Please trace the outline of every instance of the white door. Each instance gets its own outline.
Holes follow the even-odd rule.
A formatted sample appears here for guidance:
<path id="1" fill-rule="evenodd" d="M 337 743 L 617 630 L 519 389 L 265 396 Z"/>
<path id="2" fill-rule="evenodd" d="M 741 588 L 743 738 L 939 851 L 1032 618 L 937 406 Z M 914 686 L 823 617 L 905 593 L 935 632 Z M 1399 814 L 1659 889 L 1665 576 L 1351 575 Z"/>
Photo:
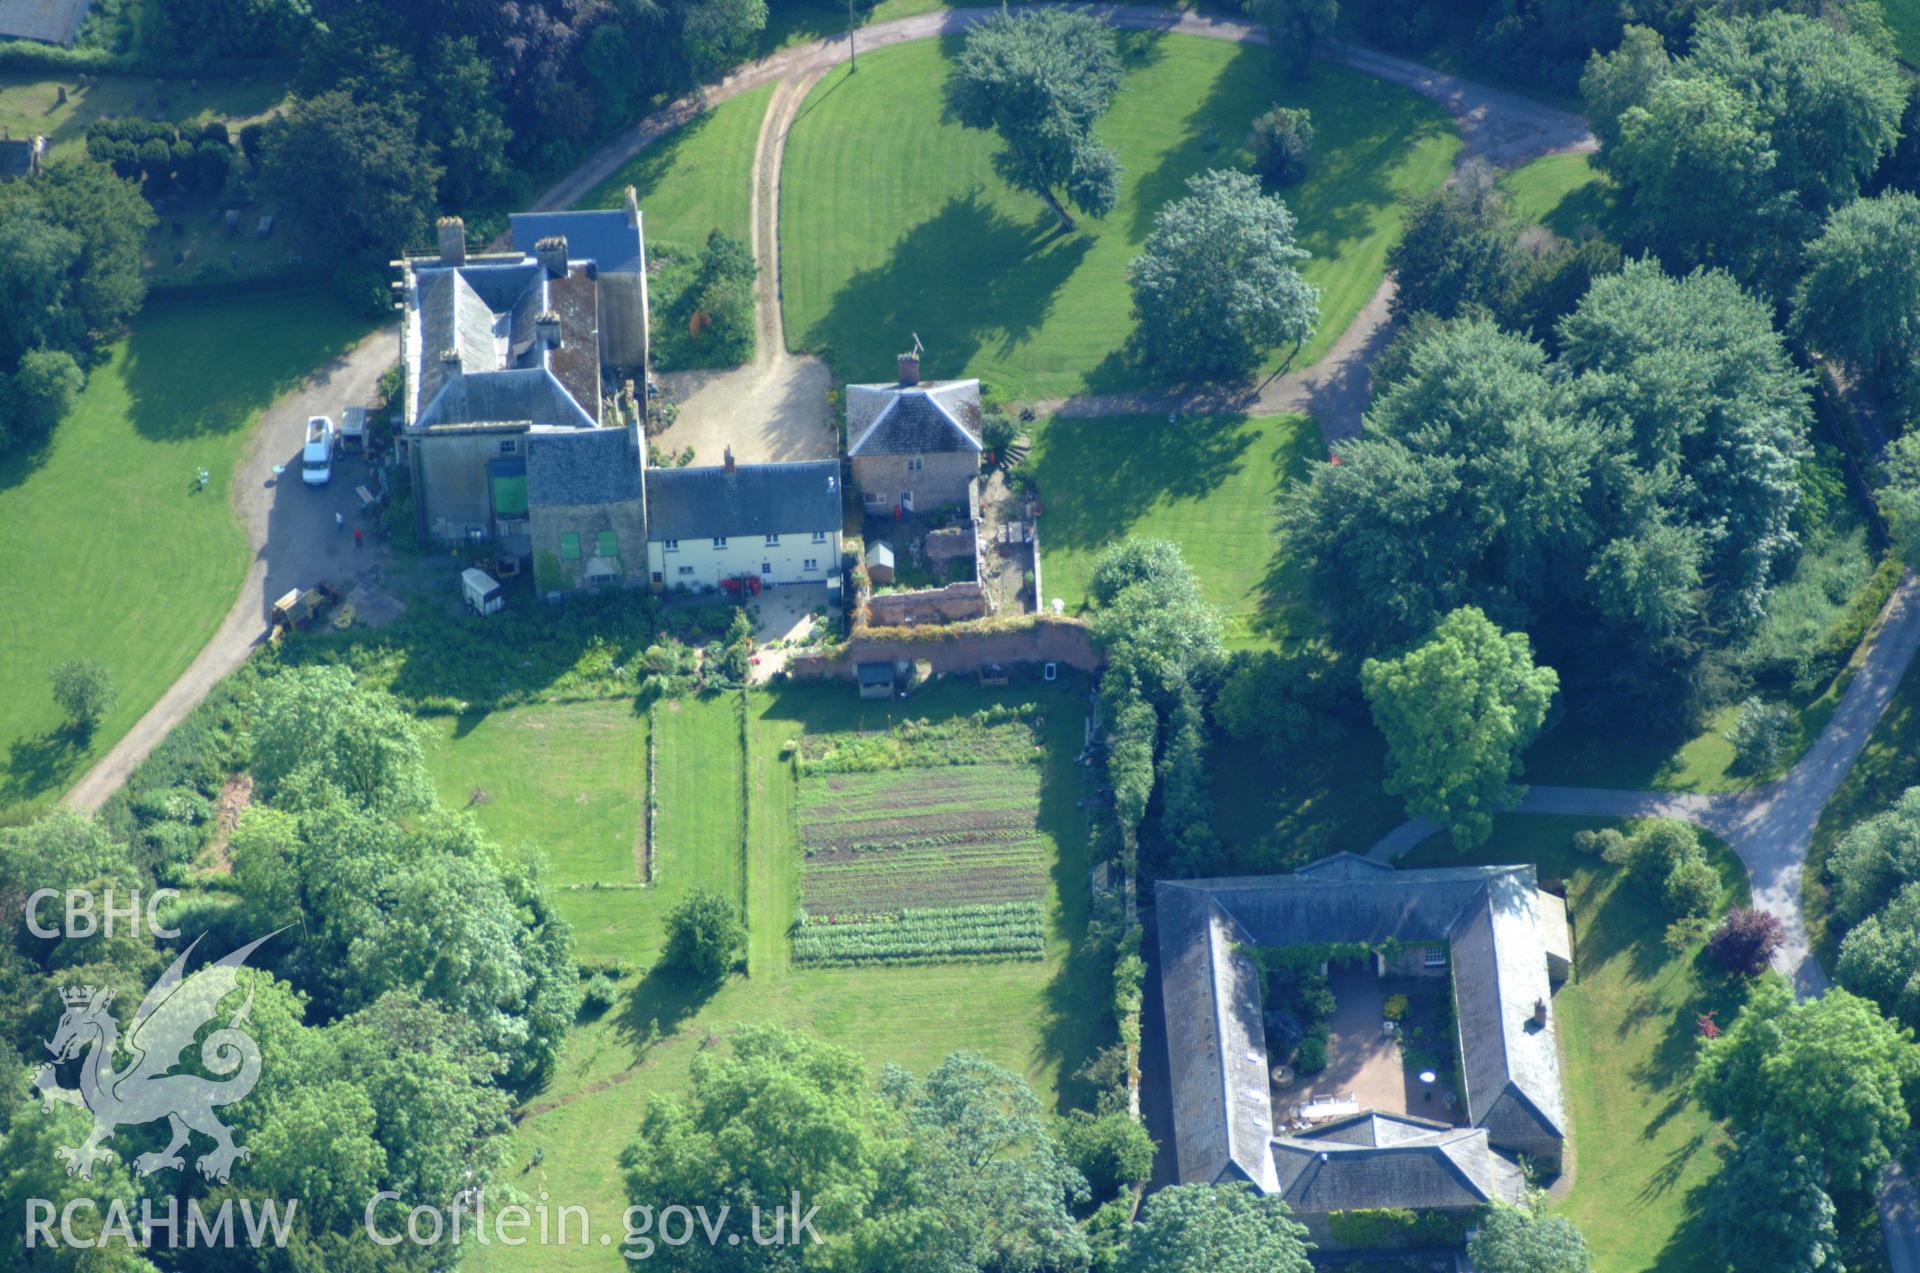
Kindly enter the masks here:
<path id="1" fill-rule="evenodd" d="M 913 512 L 913 491 L 902 491 L 900 501 L 900 505 L 903 510 L 909 512 Z"/>

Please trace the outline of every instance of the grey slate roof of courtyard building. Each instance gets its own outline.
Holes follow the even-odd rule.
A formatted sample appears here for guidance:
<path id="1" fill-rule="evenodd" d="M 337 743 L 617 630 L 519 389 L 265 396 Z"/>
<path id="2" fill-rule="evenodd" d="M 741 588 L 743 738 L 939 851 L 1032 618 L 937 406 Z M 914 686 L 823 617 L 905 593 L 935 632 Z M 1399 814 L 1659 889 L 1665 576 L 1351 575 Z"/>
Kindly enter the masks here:
<path id="1" fill-rule="evenodd" d="M 720 537 L 837 531 L 843 518 L 838 461 L 738 465 L 731 470 L 724 466 L 648 469 L 645 476 L 648 517 L 648 537 L 651 541 L 708 539 Z"/>
<path id="2" fill-rule="evenodd" d="M 1362 1114 L 1272 1142 L 1278 1193 L 1297 1211 L 1315 1213 L 1395 1207 L 1412 1209 L 1472 1207 L 1496 1201 L 1518 1204 L 1525 1196 L 1525 1176 L 1519 1166 L 1491 1149 L 1485 1128 L 1457 1128 L 1443 1123 L 1397 1115 Z"/>
<path id="3" fill-rule="evenodd" d="M 1535 1023 L 1535 1005 L 1551 996 L 1549 958 L 1566 961 L 1564 903 L 1538 890 L 1532 865 L 1404 870 L 1341 853 L 1289 875 L 1162 881 L 1156 886 L 1162 984 L 1170 1052 L 1176 1157 L 1181 1182 L 1245 1178 L 1266 1192 L 1281 1192 L 1262 1016 L 1260 970 L 1243 947 L 1398 942 L 1448 945 L 1464 1064 L 1461 1094 L 1470 1124 L 1488 1129 L 1494 1144 L 1505 1144 L 1523 1123 L 1531 1134 L 1565 1138 L 1566 1120 L 1553 1021 Z"/>
<path id="4" fill-rule="evenodd" d="M 578 506 L 614 503 L 638 499 L 642 491 L 642 471 L 638 452 L 627 430 L 610 428 L 563 434 L 536 434 L 528 438 L 526 454 L 528 503 L 531 507 Z"/>

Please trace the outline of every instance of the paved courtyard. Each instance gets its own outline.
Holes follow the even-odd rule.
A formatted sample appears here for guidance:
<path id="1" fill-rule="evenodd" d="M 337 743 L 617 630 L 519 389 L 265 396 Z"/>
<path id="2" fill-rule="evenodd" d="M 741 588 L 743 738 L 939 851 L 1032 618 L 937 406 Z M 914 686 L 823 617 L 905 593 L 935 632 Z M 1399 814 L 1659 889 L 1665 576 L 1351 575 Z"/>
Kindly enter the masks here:
<path id="1" fill-rule="evenodd" d="M 1405 1114 L 1447 1122 L 1454 1121 L 1446 1103 L 1447 1091 L 1444 1082 L 1436 1084 L 1431 1100 L 1425 1099 L 1416 1076 L 1407 1071 L 1395 1041 L 1383 1029 L 1385 1000 L 1391 993 L 1407 991 L 1407 982 L 1379 979 L 1370 968 L 1333 969 L 1330 980 L 1338 1008 L 1329 1024 L 1332 1034 L 1326 1070 L 1272 1088 L 1275 1123 L 1284 1127 L 1295 1107 L 1315 1096 L 1352 1096 L 1359 1109 Z M 1431 992 L 1431 986 L 1416 987 Z"/>

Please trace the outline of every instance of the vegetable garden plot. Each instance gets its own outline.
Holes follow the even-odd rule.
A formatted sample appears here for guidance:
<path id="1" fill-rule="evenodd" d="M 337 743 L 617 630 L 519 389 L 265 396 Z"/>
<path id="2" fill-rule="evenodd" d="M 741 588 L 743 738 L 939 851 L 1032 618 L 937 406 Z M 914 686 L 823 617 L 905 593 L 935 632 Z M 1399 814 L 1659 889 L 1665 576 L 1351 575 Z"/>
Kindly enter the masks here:
<path id="1" fill-rule="evenodd" d="M 1032 760 L 1031 731 L 1025 723 L 994 724 L 945 739 L 865 736 L 849 739 L 840 751 L 815 750 L 827 763 L 803 766 L 797 799 L 804 863 L 802 878 L 803 917 L 792 946 L 795 961 L 819 965 L 1041 959 L 1045 944 L 1045 905 L 1053 848 L 1038 826 L 1041 770 Z M 846 769 L 833 765 L 834 756 L 857 758 L 886 757 L 896 766 Z"/>

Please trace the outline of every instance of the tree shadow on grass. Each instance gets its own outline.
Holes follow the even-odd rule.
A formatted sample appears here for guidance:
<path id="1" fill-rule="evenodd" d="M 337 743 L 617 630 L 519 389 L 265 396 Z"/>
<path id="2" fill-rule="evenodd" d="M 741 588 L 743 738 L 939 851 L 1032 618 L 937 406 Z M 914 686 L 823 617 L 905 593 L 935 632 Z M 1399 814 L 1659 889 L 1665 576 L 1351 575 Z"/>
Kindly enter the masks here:
<path id="1" fill-rule="evenodd" d="M 87 753 L 86 742 L 67 729 L 57 729 L 11 743 L 0 785 L 0 809 L 39 796 L 61 785 L 72 776 Z"/>
<path id="2" fill-rule="evenodd" d="M 615 1029 L 619 1038 L 633 1049 L 633 1064 L 641 1063 L 654 1046 L 671 1038 L 717 993 L 724 983 L 711 981 L 669 969 L 656 962 L 612 1010 Z"/>
<path id="3" fill-rule="evenodd" d="M 925 342 L 928 378 L 957 374 L 989 343 L 1002 358 L 1035 336 L 1047 319 L 1056 294 L 1078 268 L 1093 245 L 1089 237 L 1066 234 L 1048 212 L 1022 225 L 990 206 L 977 191 L 950 199 L 938 213 L 904 233 L 884 264 L 856 273 L 840 287 L 828 312 L 806 334 L 807 347 L 831 361 L 842 378 L 858 379 L 892 367 L 892 356 L 911 332 Z"/>
<path id="4" fill-rule="evenodd" d="M 673 176 L 681 154 L 713 123 L 714 111 L 709 109 L 701 111 L 679 127 L 654 141 L 623 165 L 584 200 L 581 206 L 600 209 L 623 208 L 625 187 L 634 186 L 641 207 L 645 209 L 664 181 Z M 679 227 L 680 235 L 667 237 L 689 239 L 681 247 L 696 248 L 704 238 L 704 229 L 697 227 Z M 649 225 L 649 249 L 656 247 L 652 237 L 653 226 Z"/>
<path id="5" fill-rule="evenodd" d="M 1244 415 L 1187 416 L 1171 423 L 1159 417 L 1055 418 L 1045 426 L 1044 440 L 1030 465 L 1034 480 L 1047 497 L 1046 530 L 1048 546 L 1063 550 L 1089 551 L 1122 535 L 1158 501 L 1203 499 L 1244 465 L 1259 432 Z M 1060 498 L 1067 490 L 1077 493 L 1074 499 Z"/>
<path id="6" fill-rule="evenodd" d="M 125 385 L 131 422 L 141 437 L 153 442 L 177 442 L 224 435 L 247 428 L 256 413 L 310 377 L 321 387 L 343 367 L 366 326 L 348 318 L 340 302 L 324 291 L 311 289 L 217 301 L 155 301 L 136 321 L 117 363 Z M 93 375 L 112 374 L 102 365 Z"/>
<path id="7" fill-rule="evenodd" d="M 1133 180 L 1130 238 L 1141 241 L 1151 230 L 1157 213 L 1167 202 L 1185 195 L 1188 177 L 1210 168 L 1238 168 L 1244 159 L 1243 144 L 1253 119 L 1262 110 L 1255 85 L 1264 87 L 1270 77 L 1271 54 L 1264 48 L 1242 44 L 1208 86 L 1207 95 L 1187 112 L 1179 139 L 1151 170 L 1144 170 Z M 1137 69 L 1129 57 L 1128 71 Z"/>

